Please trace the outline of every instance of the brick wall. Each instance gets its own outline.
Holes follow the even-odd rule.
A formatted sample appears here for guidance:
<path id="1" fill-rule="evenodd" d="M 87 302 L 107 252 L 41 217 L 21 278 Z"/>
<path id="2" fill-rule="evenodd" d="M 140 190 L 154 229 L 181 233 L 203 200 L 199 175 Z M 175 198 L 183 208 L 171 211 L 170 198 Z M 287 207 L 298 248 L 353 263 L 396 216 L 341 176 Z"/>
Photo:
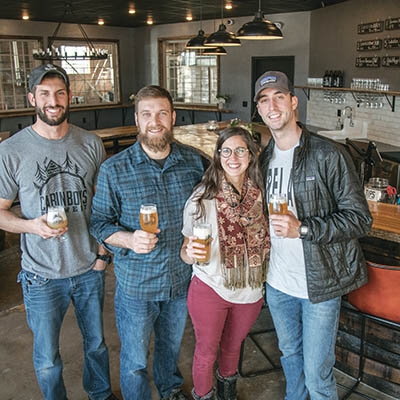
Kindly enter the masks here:
<path id="1" fill-rule="evenodd" d="M 368 138 L 377 141 L 382 142 L 396 146 L 400 146 L 400 97 L 395 97 L 395 111 L 393 112 L 385 97 L 382 98 L 383 107 L 378 109 L 361 106 L 357 107 L 357 104 L 351 92 L 345 92 L 343 98 L 345 102 L 340 104 L 336 103 L 331 103 L 324 100 L 324 91 L 318 90 L 311 90 L 310 99 L 307 103 L 307 119 L 306 123 L 312 125 L 334 130 L 336 129 L 337 113 L 338 108 L 343 110 L 345 106 L 351 106 L 353 110 L 353 119 L 368 121 Z M 300 101 L 307 99 L 303 93 L 296 93 L 299 97 Z M 393 99 L 393 96 L 388 96 L 391 103 Z"/>

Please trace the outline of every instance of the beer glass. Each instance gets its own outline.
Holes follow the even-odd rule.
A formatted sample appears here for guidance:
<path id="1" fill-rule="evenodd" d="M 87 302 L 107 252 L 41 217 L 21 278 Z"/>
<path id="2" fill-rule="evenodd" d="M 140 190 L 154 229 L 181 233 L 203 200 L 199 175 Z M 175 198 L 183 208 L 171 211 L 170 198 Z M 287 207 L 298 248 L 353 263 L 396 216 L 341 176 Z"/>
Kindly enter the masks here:
<path id="1" fill-rule="evenodd" d="M 193 227 L 193 236 L 198 237 L 193 241 L 199 243 L 206 245 L 204 249 L 206 253 L 204 257 L 196 259 L 196 264 L 200 266 L 204 266 L 209 264 L 212 237 L 212 233 L 211 224 L 205 223 L 195 223 Z"/>
<path id="2" fill-rule="evenodd" d="M 215 120 L 210 120 L 208 121 L 207 130 L 211 131 L 215 131 L 218 127 L 217 121 Z"/>
<path id="3" fill-rule="evenodd" d="M 66 228 L 68 224 L 68 222 L 65 210 L 63 206 L 57 206 L 53 207 L 48 207 L 47 212 L 47 223 L 50 228 L 55 229 L 59 229 Z M 61 236 L 56 236 L 57 240 L 65 240 L 68 238 L 64 235 L 59 235 Z"/>
<path id="4" fill-rule="evenodd" d="M 157 206 L 154 204 L 142 204 L 140 210 L 140 225 L 142 230 L 147 232 L 150 233 L 155 233 L 158 227 L 158 219 Z"/>
<path id="5" fill-rule="evenodd" d="M 286 196 L 281 194 L 272 194 L 270 195 L 269 204 L 269 213 L 272 214 L 280 214 L 285 215 L 283 214 L 288 214 L 288 205 L 286 200 Z"/>

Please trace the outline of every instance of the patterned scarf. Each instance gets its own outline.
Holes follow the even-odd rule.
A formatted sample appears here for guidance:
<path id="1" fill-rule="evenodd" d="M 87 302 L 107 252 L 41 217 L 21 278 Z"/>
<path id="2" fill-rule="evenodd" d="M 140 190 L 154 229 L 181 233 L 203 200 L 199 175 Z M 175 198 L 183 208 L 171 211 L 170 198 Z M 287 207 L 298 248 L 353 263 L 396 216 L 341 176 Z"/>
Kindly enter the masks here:
<path id="1" fill-rule="evenodd" d="M 261 191 L 246 176 L 242 188 L 242 193 L 238 193 L 231 183 L 222 178 L 222 187 L 216 197 L 216 202 L 219 240 L 222 263 L 222 271 L 225 279 L 224 286 L 231 289 L 247 287 L 258 288 L 265 282 L 270 245 L 269 226 L 263 211 Z"/>

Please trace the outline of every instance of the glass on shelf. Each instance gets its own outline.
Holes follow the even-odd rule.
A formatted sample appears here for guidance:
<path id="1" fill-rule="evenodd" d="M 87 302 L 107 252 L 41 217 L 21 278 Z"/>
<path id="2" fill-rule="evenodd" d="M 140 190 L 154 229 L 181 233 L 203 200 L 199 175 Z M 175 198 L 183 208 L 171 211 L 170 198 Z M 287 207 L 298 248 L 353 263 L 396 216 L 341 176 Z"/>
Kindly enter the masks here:
<path id="1" fill-rule="evenodd" d="M 375 91 L 373 90 L 380 91 L 388 91 L 389 89 L 389 84 L 382 83 L 379 78 L 353 78 L 349 88 L 353 89 L 371 91 Z"/>
<path id="2" fill-rule="evenodd" d="M 334 104 L 342 104 L 346 103 L 346 97 L 344 92 L 335 91 L 325 90 L 323 93 L 323 99 L 326 103 L 327 102 Z"/>

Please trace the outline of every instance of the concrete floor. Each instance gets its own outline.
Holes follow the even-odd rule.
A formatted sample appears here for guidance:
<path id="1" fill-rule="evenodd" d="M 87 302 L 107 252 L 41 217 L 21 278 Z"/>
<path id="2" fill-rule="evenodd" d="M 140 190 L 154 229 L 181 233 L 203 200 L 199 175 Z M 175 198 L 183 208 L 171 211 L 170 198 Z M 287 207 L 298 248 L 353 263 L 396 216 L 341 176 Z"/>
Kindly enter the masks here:
<path id="1" fill-rule="evenodd" d="M 6 249 L 0 252 L 0 400 L 38 400 L 42 398 L 36 381 L 31 360 L 32 344 L 32 336 L 26 322 L 20 286 L 15 281 L 20 267 L 19 262 L 20 253 L 17 244 L 18 238 L 11 235 L 6 241 Z M 60 349 L 64 363 L 64 378 L 70 400 L 87 400 L 81 384 L 82 363 L 81 336 L 71 307 L 66 316 L 62 332 Z M 285 384 L 282 372 L 279 370 L 253 377 L 241 378 L 238 382 L 238 400 L 280 400 L 284 398 L 284 390 Z M 119 340 L 115 324 L 113 309 L 113 296 L 115 279 L 112 267 L 107 270 L 106 299 L 104 316 L 106 341 L 109 349 L 112 385 L 115 394 L 122 399 L 119 389 Z M 188 319 L 181 352 L 180 368 L 185 380 L 184 389 L 189 393 L 192 387 L 191 367 L 194 344 L 192 325 Z M 251 340 L 246 339 L 242 371 L 244 375 L 259 369 L 271 367 Z M 274 363 L 279 364 L 279 355 L 275 333 L 258 335 L 258 340 L 271 357 Z M 360 390 L 376 400 L 388 400 L 393 399 L 362 384 Z M 255 330 L 272 325 L 266 310 L 263 311 L 254 328 Z M 352 379 L 336 370 L 337 381 L 351 386 Z M 359 395 L 353 394 L 348 398 L 352 400 L 363 399 Z M 153 400 L 159 399 L 156 390 L 153 386 Z M 340 390 L 340 397 L 345 393 Z"/>

